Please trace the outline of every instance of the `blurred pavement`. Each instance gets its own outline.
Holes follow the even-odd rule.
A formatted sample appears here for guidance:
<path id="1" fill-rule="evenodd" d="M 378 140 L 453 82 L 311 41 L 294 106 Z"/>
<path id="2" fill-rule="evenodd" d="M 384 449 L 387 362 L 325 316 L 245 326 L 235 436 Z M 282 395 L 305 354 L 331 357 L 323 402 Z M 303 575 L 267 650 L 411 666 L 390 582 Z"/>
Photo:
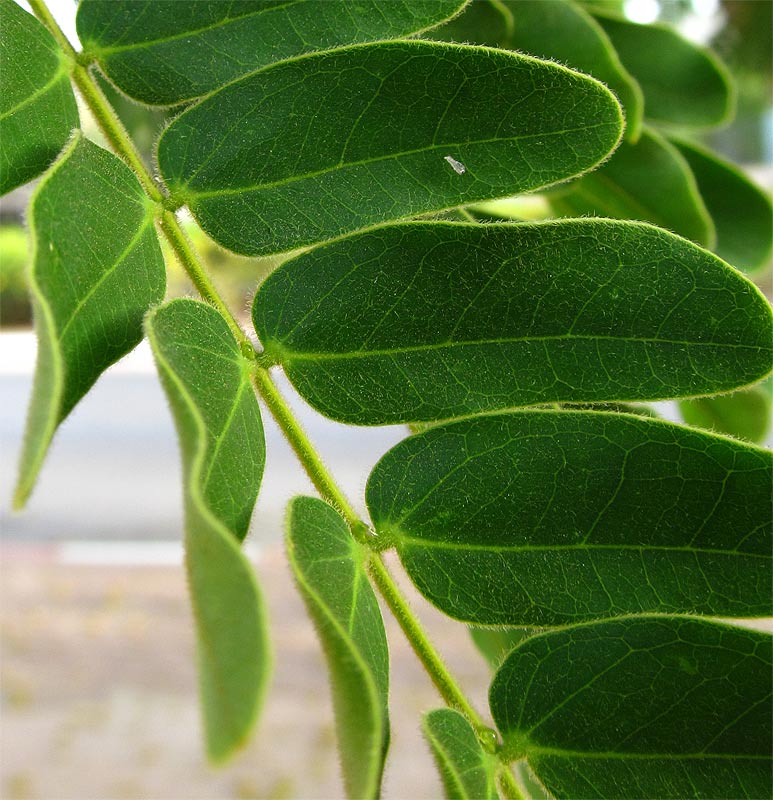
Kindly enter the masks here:
<path id="1" fill-rule="evenodd" d="M 263 798 L 342 798 L 325 664 L 287 567 L 281 543 L 284 508 L 291 495 L 313 492 L 287 444 L 266 414 L 267 468 L 248 543 L 269 607 L 275 651 L 274 678 L 256 735 L 244 752 L 223 769 L 211 770 L 204 760 L 197 698 L 193 633 L 181 563 L 182 501 L 177 446 L 172 420 L 146 347 L 140 348 L 105 374 L 59 430 L 29 506 L 21 515 L 8 512 L 34 364 L 34 339 L 31 334 L 0 334 L 0 624 L 2 707 L 0 722 L 0 796 L 6 800 L 207 800 Z M 414 800 L 441 796 L 434 768 L 419 732 L 420 713 L 441 703 L 393 619 L 385 614 L 391 650 L 393 735 L 384 798 Z M 403 428 L 360 429 L 331 424 L 293 398 L 308 433 L 351 498 L 361 506 L 366 475 L 382 453 L 406 434 Z M 460 626 L 441 616 L 407 588 L 441 651 L 484 711 L 487 671 Z"/>
<path id="2" fill-rule="evenodd" d="M 34 493 L 23 514 L 8 513 L 30 390 L 35 354 L 33 333 L 0 333 L 0 528 L 5 541 L 56 540 L 179 540 L 182 523 L 182 493 L 176 435 L 167 402 L 157 378 L 146 341 L 106 372 L 58 430 Z M 405 427 L 353 428 L 328 421 L 309 408 L 284 383 L 280 384 L 313 441 L 350 498 L 364 511 L 362 496 L 367 475 L 380 456 L 407 433 Z M 257 544 L 279 540 L 286 501 L 297 493 L 315 493 L 290 448 L 268 414 L 263 414 L 267 445 L 267 466 L 250 536 Z"/>

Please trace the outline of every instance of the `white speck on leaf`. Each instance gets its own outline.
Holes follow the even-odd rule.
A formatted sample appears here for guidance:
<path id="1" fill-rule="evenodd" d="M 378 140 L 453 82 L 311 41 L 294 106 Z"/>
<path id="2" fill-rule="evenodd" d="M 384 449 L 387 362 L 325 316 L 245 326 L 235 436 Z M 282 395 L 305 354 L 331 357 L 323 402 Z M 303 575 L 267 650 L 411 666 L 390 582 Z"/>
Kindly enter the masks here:
<path id="1" fill-rule="evenodd" d="M 444 160 L 448 162 L 456 173 L 460 175 L 466 173 L 466 166 L 457 160 L 450 156 L 445 156 Z"/>

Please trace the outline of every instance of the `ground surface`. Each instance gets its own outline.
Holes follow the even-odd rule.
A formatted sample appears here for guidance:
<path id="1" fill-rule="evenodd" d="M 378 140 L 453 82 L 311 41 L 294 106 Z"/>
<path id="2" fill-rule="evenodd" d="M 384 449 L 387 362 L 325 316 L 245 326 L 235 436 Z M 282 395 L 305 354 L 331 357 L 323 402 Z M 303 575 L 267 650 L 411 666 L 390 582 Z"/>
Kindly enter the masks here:
<path id="1" fill-rule="evenodd" d="M 282 551 L 282 516 L 289 497 L 313 491 L 275 427 L 266 420 L 267 469 L 248 542 L 270 609 L 276 655 L 273 683 L 255 739 L 228 767 L 214 772 L 204 761 L 196 689 L 193 632 L 181 566 L 181 490 L 177 448 L 172 421 L 146 348 L 140 348 L 104 376 L 60 429 L 30 504 L 22 515 L 9 513 L 9 504 L 34 360 L 34 340 L 31 334 L 0 334 L 0 689 L 0 797 L 4 800 L 222 800 L 229 798 L 342 798 L 326 672 L 316 637 L 298 597 Z M 391 709 L 393 733 L 384 798 L 415 800 L 440 797 L 440 786 L 419 730 L 420 713 L 439 705 L 439 699 L 396 625 L 387 617 L 392 669 Z M 402 427 L 367 430 L 332 425 L 298 402 L 297 408 L 311 437 L 352 499 L 361 498 L 365 478 L 378 457 L 407 433 Z M 415 598 L 438 646 L 484 712 L 487 671 L 462 629 Z"/>
<path id="2" fill-rule="evenodd" d="M 182 572 L 174 566 L 90 566 L 54 561 L 52 546 L 5 546 L 0 594 L 0 632 L 2 648 L 2 691 L 0 794 L 6 800 L 37 798 L 44 800 L 213 800 L 224 798 L 342 798 L 325 667 L 314 632 L 298 598 L 278 543 L 262 553 L 257 568 L 266 593 L 275 635 L 276 660 L 273 683 L 255 740 L 228 766 L 215 772 L 203 759 L 196 693 L 192 629 Z M 430 757 L 417 729 L 421 712 L 437 706 L 437 696 L 390 618 L 386 620 L 391 647 L 393 737 L 384 793 L 386 798 L 439 798 L 440 791 Z M 464 630 L 426 608 L 435 641 L 464 685 L 473 688 L 478 707 L 485 710 L 486 669 L 469 645 Z"/>

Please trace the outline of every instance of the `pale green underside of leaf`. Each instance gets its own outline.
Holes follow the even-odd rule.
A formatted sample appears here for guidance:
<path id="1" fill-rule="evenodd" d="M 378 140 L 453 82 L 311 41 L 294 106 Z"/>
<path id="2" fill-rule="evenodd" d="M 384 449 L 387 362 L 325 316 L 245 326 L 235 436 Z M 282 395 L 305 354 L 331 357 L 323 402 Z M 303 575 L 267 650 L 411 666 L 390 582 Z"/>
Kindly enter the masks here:
<path id="1" fill-rule="evenodd" d="M 77 17 L 77 31 L 85 49 L 94 57 L 113 82 L 128 95 L 151 105 L 171 105 L 196 98 L 269 64 L 313 52 L 357 43 L 402 37 L 436 25 L 460 11 L 464 0 L 390 0 L 387 6 L 380 0 L 246 0 L 239 2 L 181 2 L 174 0 L 81 0 Z"/>
<path id="2" fill-rule="evenodd" d="M 146 328 L 177 425 L 183 461 L 184 480 L 186 564 L 197 632 L 199 671 L 207 751 L 213 761 L 223 761 L 245 742 L 255 723 L 268 682 L 271 661 L 263 601 L 252 568 L 238 546 L 245 536 L 263 472 L 265 448 L 259 409 L 248 377 L 248 368 L 224 319 L 212 307 L 184 298 L 159 307 L 148 316 Z"/>
<path id="3" fill-rule="evenodd" d="M 29 281 L 38 338 L 38 357 L 14 502 L 20 508 L 30 495 L 55 430 L 107 367 L 134 348 L 142 337 L 142 319 L 149 306 L 162 300 L 165 286 L 164 260 L 154 230 L 152 212 L 134 175 L 118 158 L 77 135 L 37 189 L 30 205 L 29 221 L 35 249 Z"/>
<path id="4" fill-rule="evenodd" d="M 513 757 L 525 757 L 538 777 L 556 798 L 671 798 L 747 798 L 756 800 L 771 796 L 771 637 L 763 633 L 685 617 L 633 617 L 579 626 L 535 636 L 516 648 L 498 672 L 489 692 L 492 714 Z"/>
<path id="5" fill-rule="evenodd" d="M 429 744 L 442 781 L 446 800 L 497 800 L 495 780 L 495 760 L 483 750 L 473 729 L 465 718 L 457 711 L 447 708 L 434 710 L 425 714 L 422 721 L 423 732 Z"/>
<path id="6" fill-rule="evenodd" d="M 348 47 L 274 65 L 221 89 L 178 117 L 161 136 L 158 151 L 159 167 L 176 201 L 186 203 L 206 232 L 226 247 L 249 255 L 286 251 L 395 219 L 543 187 L 584 172 L 597 164 L 615 147 L 622 130 L 621 109 L 610 92 L 599 83 L 557 65 L 501 51 L 422 41 L 401 41 Z"/>
<path id="7" fill-rule="evenodd" d="M 688 163 L 696 179 L 698 187 L 716 228 L 717 240 L 713 250 L 738 269 L 752 273 L 771 265 L 771 250 L 773 246 L 773 209 L 769 196 L 757 187 L 732 164 L 696 144 L 682 140 L 674 140 L 674 143 Z"/>
<path id="8" fill-rule="evenodd" d="M 571 217 L 588 215 L 646 221 L 672 231 L 705 247 L 713 248 L 716 240 L 715 228 L 688 163 L 676 148 L 653 129 L 644 127 L 637 144 L 623 143 L 607 162 L 597 170 L 547 195 L 556 214 Z"/>
<path id="9" fill-rule="evenodd" d="M 367 483 L 367 504 L 377 533 L 393 543 L 412 581 L 432 603 L 454 618 L 481 625 L 552 626 L 637 612 L 696 613 L 730 617 L 766 616 L 773 612 L 769 588 L 772 578 L 770 488 L 773 482 L 773 457 L 769 452 L 727 439 L 664 422 L 626 415 L 585 412 L 528 411 L 473 418 L 431 429 L 397 444 L 375 467 Z"/>
<path id="10" fill-rule="evenodd" d="M 728 70 L 710 50 L 693 44 L 682 37 L 673 29 L 664 25 L 646 25 L 630 22 L 613 14 L 600 13 L 595 7 L 592 12 L 610 39 L 625 67 L 636 80 L 644 95 L 644 118 L 656 123 L 672 126 L 702 129 L 718 126 L 728 121 L 734 113 L 735 96 Z"/>
<path id="11" fill-rule="evenodd" d="M 688 424 L 704 428 L 757 443 L 763 442 L 770 428 L 773 409 L 773 401 L 769 387 L 761 385 L 729 394 L 680 402 L 679 407 L 682 417 Z"/>
<path id="12" fill-rule="evenodd" d="M 380 796 L 380 784 L 389 741 L 388 698 L 389 663 L 387 642 L 380 610 L 363 565 L 364 552 L 354 540 L 345 522 L 335 510 L 321 500 L 298 496 L 291 502 L 288 513 L 287 540 L 290 562 L 299 587 L 324 647 L 330 673 L 340 754 L 347 796 L 351 798 L 374 798 Z"/>
<path id="13" fill-rule="evenodd" d="M 37 20 L 11 0 L 0 0 L 0 73 L 4 87 L 0 96 L 0 194 L 4 194 L 38 176 L 48 167 L 62 149 L 79 121 L 75 100 L 69 81 L 66 64 L 50 34 Z"/>
<path id="14" fill-rule="evenodd" d="M 369 424 L 429 420 L 556 401 L 591 402 L 658 399 L 716 393 L 757 381 L 771 369 L 770 309 L 758 289 L 711 254 L 682 239 L 648 225 L 597 219 L 514 225 L 471 225 L 448 223 L 411 223 L 382 228 L 317 248 L 281 266 L 262 286 L 252 307 L 255 327 L 266 351 L 281 364 L 297 390 L 320 412 L 347 423 Z"/>

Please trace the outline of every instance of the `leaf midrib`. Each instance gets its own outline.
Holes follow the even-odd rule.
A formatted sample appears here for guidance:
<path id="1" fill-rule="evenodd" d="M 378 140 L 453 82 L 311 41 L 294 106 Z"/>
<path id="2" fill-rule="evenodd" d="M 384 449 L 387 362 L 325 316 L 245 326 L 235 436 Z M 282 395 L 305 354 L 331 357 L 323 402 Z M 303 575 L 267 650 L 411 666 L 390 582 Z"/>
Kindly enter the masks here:
<path id="1" fill-rule="evenodd" d="M 462 142 L 448 142 L 382 155 L 375 157 L 346 162 L 340 162 L 332 166 L 299 175 L 293 175 L 274 181 L 229 188 L 214 189 L 205 191 L 193 189 L 183 183 L 176 186 L 176 191 L 189 203 L 216 197 L 220 197 L 274 189 L 337 172 L 343 169 L 400 159 L 409 156 L 426 153 L 443 152 L 449 149 L 498 143 L 498 144 L 564 136 L 576 133 L 611 127 L 613 122 L 601 122 L 574 128 L 505 137 L 491 137 L 484 139 L 467 140 Z M 581 173 L 591 168 L 599 159 L 595 159 L 593 163 L 581 169 Z M 549 185 L 560 179 L 556 178 L 539 186 Z M 474 168 L 466 171 L 474 177 Z M 175 187 L 171 193 L 175 195 Z"/>
<path id="2" fill-rule="evenodd" d="M 397 538 L 398 550 L 405 546 L 421 549 L 433 549 L 489 552 L 493 553 L 516 554 L 524 552 L 577 551 L 638 551 L 643 553 L 652 551 L 683 552 L 694 554 L 731 555 L 742 557 L 771 560 L 773 556 L 767 554 L 749 553 L 732 549 L 726 549 L 703 547 L 657 545 L 560 544 L 538 545 L 490 545 L 475 543 L 451 542 L 393 533 Z"/>
<path id="3" fill-rule="evenodd" d="M 240 381 L 230 408 L 226 418 L 221 429 L 207 448 L 208 465 L 205 473 L 202 474 L 202 494 L 206 494 L 212 474 L 222 447 L 225 440 L 234 422 L 245 392 L 250 386 L 249 382 L 240 373 Z M 241 538 L 240 531 L 236 531 L 237 535 Z"/>
<path id="4" fill-rule="evenodd" d="M 377 725 L 377 734 L 373 736 L 373 746 L 369 750 L 375 757 L 369 766 L 368 777 L 368 785 L 370 789 L 376 788 L 380 769 L 378 757 L 383 747 L 385 716 L 378 683 L 361 648 L 352 635 L 351 629 L 347 630 L 324 597 L 312 586 L 298 559 L 292 539 L 288 537 L 289 544 L 288 553 L 295 577 L 310 603 L 314 604 L 318 612 L 330 624 L 330 630 L 335 632 L 339 641 L 351 655 L 352 662 L 356 667 L 368 689 L 371 713 Z M 351 605 L 349 619 L 350 628 L 356 605 L 356 593 L 352 591 Z M 356 565 L 352 583 L 356 585 L 358 578 L 357 571 L 362 568 Z M 287 527 L 292 530 L 292 518 Z M 313 559 L 313 563 L 318 563 L 322 559 Z M 338 556 L 335 561 L 341 561 Z"/>
<path id="5" fill-rule="evenodd" d="M 112 265 L 102 273 L 96 282 L 92 285 L 87 293 L 80 298 L 66 320 L 62 323 L 59 335 L 60 340 L 64 339 L 69 329 L 79 316 L 84 307 L 99 289 L 114 273 L 134 251 L 144 238 L 147 231 L 153 224 L 152 216 L 147 216 L 124 249 L 116 258 Z"/>
<path id="6" fill-rule="evenodd" d="M 569 340 L 611 341 L 624 343 L 665 344 L 683 346 L 726 348 L 759 352 L 763 350 L 762 346 L 724 342 L 682 340 L 647 336 L 640 337 L 587 334 L 557 334 L 546 336 L 524 336 L 423 344 L 386 348 L 375 350 L 360 350 L 345 352 L 330 352 L 300 351 L 292 350 L 280 342 L 272 343 L 280 356 L 280 362 L 284 364 L 294 361 L 337 360 L 351 360 L 361 358 L 400 355 L 407 353 L 431 351 L 460 347 L 469 347 Z"/>
<path id="7" fill-rule="evenodd" d="M 36 89 L 32 94 L 28 95 L 15 105 L 4 111 L 0 112 L 0 122 L 8 117 L 17 113 L 23 108 L 33 103 L 56 86 L 57 83 L 67 76 L 67 71 L 64 64 L 60 64 L 54 71 L 46 84 Z"/>
<path id="8" fill-rule="evenodd" d="M 770 756 L 766 754 L 720 753 L 712 753 L 692 752 L 688 753 L 660 752 L 649 753 L 608 751 L 582 751 L 529 745 L 525 754 L 526 758 L 537 756 L 543 756 L 565 758 L 619 760 L 666 760 L 670 761 L 689 760 L 722 760 L 733 759 L 770 761 Z"/>
<path id="9" fill-rule="evenodd" d="M 463 774 L 458 770 L 456 764 L 444 743 L 435 734 L 428 724 L 425 729 L 427 737 L 434 749 L 435 753 L 443 762 L 449 776 L 453 781 L 458 793 L 459 800 L 469 800 L 470 796 L 466 789 L 463 778 L 464 774 L 471 773 L 480 768 L 480 764 L 471 765 Z"/>
<path id="10" fill-rule="evenodd" d="M 263 8 L 237 17 L 228 17 L 217 23 L 211 24 L 201 28 L 190 29 L 165 37 L 122 45 L 97 45 L 93 52 L 100 58 L 131 50 L 141 50 L 207 32 L 211 30 L 215 30 L 242 20 L 246 20 L 259 15 L 282 10 L 298 4 L 299 0 L 289 0 L 283 5 L 274 7 L 268 10 Z"/>
<path id="11" fill-rule="evenodd" d="M 195 447 L 185 488 L 186 500 L 218 539 L 221 545 L 230 549 L 244 570 L 243 574 L 246 578 L 246 584 L 253 595 L 258 616 L 257 639 L 264 639 L 263 609 L 259 592 L 253 572 L 238 544 L 234 533 L 216 516 L 204 498 L 202 480 L 208 447 L 206 432 L 207 427 L 198 405 L 166 357 L 153 327 L 154 318 L 150 315 L 147 327 L 147 333 L 160 367 L 177 391 L 191 418 L 195 435 Z M 220 679 L 222 672 L 210 637 L 200 615 L 198 598 L 191 591 L 191 598 L 197 623 L 198 637 L 210 668 L 210 676 L 216 676 L 213 686 L 223 701 L 220 705 L 221 712 L 228 721 L 227 725 L 232 730 L 236 729 L 235 720 L 239 720 L 239 712 L 232 704 L 227 702 L 228 692 Z M 257 712 L 266 687 L 261 685 L 250 714 L 254 720 L 257 716 Z M 188 529 L 186 536 L 202 536 L 201 531 L 194 532 Z"/>

